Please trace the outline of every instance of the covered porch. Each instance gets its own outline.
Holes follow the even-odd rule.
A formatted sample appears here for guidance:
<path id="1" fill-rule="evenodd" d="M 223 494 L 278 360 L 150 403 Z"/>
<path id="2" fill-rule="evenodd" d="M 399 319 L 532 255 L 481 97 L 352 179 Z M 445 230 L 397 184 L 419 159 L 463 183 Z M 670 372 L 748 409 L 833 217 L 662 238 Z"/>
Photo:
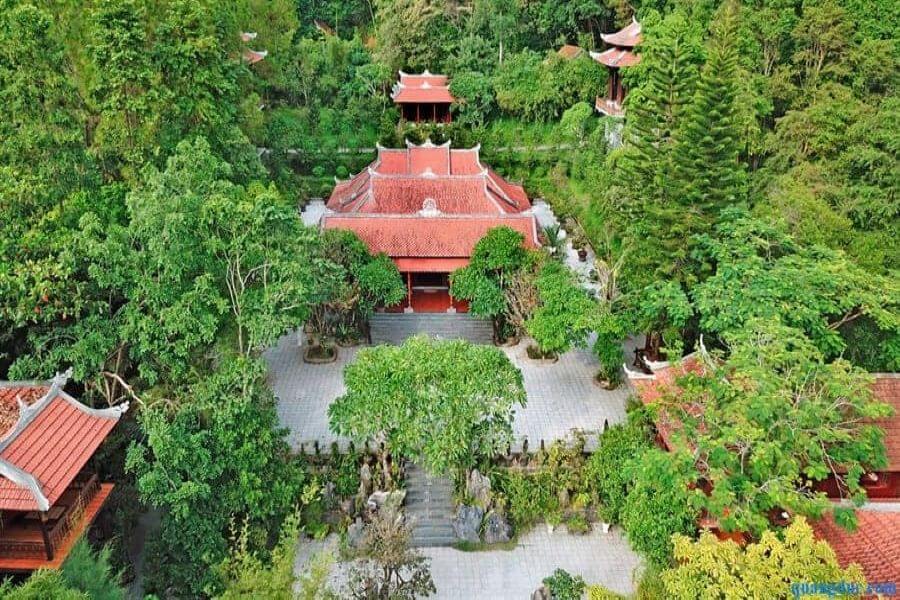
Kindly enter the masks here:
<path id="1" fill-rule="evenodd" d="M 458 312 L 463 313 L 468 312 L 468 301 L 453 298 L 450 292 L 450 273 L 444 272 L 408 272 L 400 272 L 407 286 L 407 295 L 400 304 L 387 308 L 386 312 L 413 312 L 436 313 L 446 312 L 453 313 Z"/>
<path id="2" fill-rule="evenodd" d="M 403 120 L 416 123 L 423 122 L 448 123 L 452 122 L 451 103 L 435 102 L 413 102 L 411 103 L 400 103 L 401 115 Z"/>
<path id="3" fill-rule="evenodd" d="M 113 488 L 113 484 L 101 484 L 97 474 L 84 471 L 73 480 L 54 504 L 46 511 L 23 511 L 3 510 L 0 514 L 0 572 L 12 573 L 29 572 L 39 568 L 58 568 L 78 538 L 96 517 Z"/>

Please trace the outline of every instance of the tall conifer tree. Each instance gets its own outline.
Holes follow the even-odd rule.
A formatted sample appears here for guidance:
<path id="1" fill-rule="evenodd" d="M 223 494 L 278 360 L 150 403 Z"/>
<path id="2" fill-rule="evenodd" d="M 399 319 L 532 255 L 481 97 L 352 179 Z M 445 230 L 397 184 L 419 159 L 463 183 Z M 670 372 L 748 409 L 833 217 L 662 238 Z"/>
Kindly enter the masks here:
<path id="1" fill-rule="evenodd" d="M 682 223 L 686 235 L 698 233 L 700 228 L 710 225 L 724 206 L 744 199 L 745 172 L 739 158 L 741 132 L 737 116 L 736 99 L 738 95 L 740 73 L 736 43 L 739 14 L 736 2 L 730 0 L 721 7 L 712 23 L 706 61 L 701 70 L 693 100 L 686 111 L 675 154 L 676 166 L 676 178 L 680 186 L 679 201 L 685 207 Z"/>

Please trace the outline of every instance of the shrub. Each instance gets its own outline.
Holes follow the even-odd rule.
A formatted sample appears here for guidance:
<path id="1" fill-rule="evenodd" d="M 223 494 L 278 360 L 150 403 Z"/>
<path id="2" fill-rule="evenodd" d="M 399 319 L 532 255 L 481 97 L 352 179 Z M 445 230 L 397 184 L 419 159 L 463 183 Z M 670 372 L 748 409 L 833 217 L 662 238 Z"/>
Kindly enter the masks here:
<path id="1" fill-rule="evenodd" d="M 543 582 L 549 590 L 552 598 L 555 600 L 581 600 L 586 585 L 582 577 L 578 576 L 574 576 L 562 569 L 556 569 L 551 576 L 544 579 Z"/>
<path id="2" fill-rule="evenodd" d="M 589 585 L 587 588 L 587 600 L 626 600 L 627 597 L 611 591 L 600 585 Z"/>
<path id="3" fill-rule="evenodd" d="M 693 463 L 690 456 L 668 453 L 659 449 L 652 449 L 645 452 L 641 460 L 633 462 L 634 481 L 621 510 L 621 521 L 632 547 L 642 553 L 655 565 L 665 566 L 670 563 L 673 550 L 671 537 L 678 533 L 693 536 L 696 532 L 696 525 L 699 514 L 691 505 L 691 494 L 702 492 L 688 488 L 692 482 L 686 474 L 693 470 Z"/>
<path id="4" fill-rule="evenodd" d="M 559 504 L 555 488 L 552 483 L 552 474 L 546 470 L 529 474 L 516 471 L 507 471 L 496 478 L 498 492 L 506 498 L 508 514 L 517 532 L 530 527 L 550 514 L 559 511 Z"/>
<path id="5" fill-rule="evenodd" d="M 650 421 L 646 409 L 640 407 L 629 413 L 628 423 L 613 425 L 601 434 L 597 450 L 590 457 L 585 471 L 586 487 L 596 493 L 600 504 L 599 512 L 602 519 L 609 523 L 618 523 L 632 482 L 632 472 L 627 466 L 630 461 L 640 460 L 643 454 L 652 447 Z"/>

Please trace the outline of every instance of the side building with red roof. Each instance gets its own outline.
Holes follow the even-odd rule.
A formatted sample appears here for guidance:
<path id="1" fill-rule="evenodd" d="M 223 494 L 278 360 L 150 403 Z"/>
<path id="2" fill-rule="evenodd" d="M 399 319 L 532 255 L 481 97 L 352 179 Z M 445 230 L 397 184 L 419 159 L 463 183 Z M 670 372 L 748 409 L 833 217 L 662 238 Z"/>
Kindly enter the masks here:
<path id="1" fill-rule="evenodd" d="M 452 122 L 451 108 L 454 98 L 450 92 L 448 76 L 432 74 L 427 69 L 421 74 L 409 74 L 399 71 L 399 80 L 393 87 L 391 98 L 400 109 L 402 119 L 418 123 L 423 121 L 439 123 L 448 123 Z"/>
<path id="2" fill-rule="evenodd" d="M 59 568 L 77 539 L 93 521 L 113 488 L 112 484 L 102 483 L 89 466 L 90 460 L 129 406 L 127 402 L 113 408 L 95 409 L 86 406 L 63 391 L 69 373 L 47 382 L 0 382 L 0 426 L 5 427 L 0 440 L 0 573 L 25 573 L 41 568 Z"/>
<path id="3" fill-rule="evenodd" d="M 875 421 L 884 431 L 888 464 L 883 470 L 864 474 L 860 481 L 870 500 L 857 510 L 858 528 L 852 532 L 836 524 L 831 513 L 811 523 L 817 538 L 828 541 L 843 568 L 855 563 L 860 565 L 869 583 L 900 583 L 900 374 L 896 373 L 877 373 L 872 388 L 875 398 L 892 406 L 894 410 L 893 416 Z M 646 362 L 647 369 L 634 371 L 624 368 L 644 405 L 652 405 L 665 395 L 678 393 L 677 379 L 688 373 L 702 374 L 705 368 L 698 355 L 692 354 L 671 365 L 667 362 Z M 656 416 L 657 441 L 664 449 L 671 449 L 671 437 L 679 426 L 678 421 L 660 410 Z M 841 502 L 840 494 L 834 479 L 830 477 L 819 484 L 818 489 L 825 492 L 836 504 Z M 741 534 L 727 534 L 718 530 L 716 521 L 705 517 L 700 523 L 701 527 L 711 529 L 721 538 L 737 539 Z M 700 411 L 702 406 L 685 408 Z"/>
<path id="4" fill-rule="evenodd" d="M 605 96 L 598 96 L 595 105 L 596 110 L 605 115 L 617 117 L 624 116 L 623 102 L 627 93 L 623 85 L 621 69 L 633 66 L 640 62 L 640 56 L 634 52 L 634 48 L 642 42 L 642 28 L 640 23 L 633 19 L 629 25 L 619 31 L 608 34 L 601 34 L 601 37 L 608 47 L 603 52 L 590 52 L 591 57 L 599 63 L 605 66 L 608 71 L 608 88 Z"/>
<path id="5" fill-rule="evenodd" d="M 422 146 L 409 143 L 401 149 L 378 147 L 378 156 L 365 170 L 348 180 L 337 182 L 319 222 L 320 228 L 350 230 L 357 234 L 373 253 L 385 253 L 393 260 L 406 280 L 408 289 L 407 299 L 396 310 L 423 312 L 466 311 L 467 306 L 449 296 L 449 273 L 467 264 L 476 243 L 492 228 L 504 225 L 522 233 L 527 247 L 538 247 L 537 223 L 531 209 L 531 204 L 522 186 L 507 181 L 481 162 L 478 148 L 452 149 L 449 142 L 439 145 L 426 141 Z"/>

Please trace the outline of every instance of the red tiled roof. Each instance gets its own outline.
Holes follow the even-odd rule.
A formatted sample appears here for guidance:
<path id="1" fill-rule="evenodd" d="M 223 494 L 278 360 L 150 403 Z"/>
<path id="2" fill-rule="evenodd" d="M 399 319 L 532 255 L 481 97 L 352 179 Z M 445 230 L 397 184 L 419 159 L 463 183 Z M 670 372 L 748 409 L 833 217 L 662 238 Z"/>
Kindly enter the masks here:
<path id="1" fill-rule="evenodd" d="M 265 50 L 261 51 L 256 51 L 247 49 L 242 52 L 243 59 L 250 65 L 255 64 L 263 60 L 269 52 Z"/>
<path id="2" fill-rule="evenodd" d="M 404 272 L 411 272 L 424 273 L 428 272 L 445 273 L 449 273 L 463 267 L 467 266 L 469 262 L 468 258 L 396 258 L 394 261 L 399 271 Z"/>
<path id="3" fill-rule="evenodd" d="M 574 45 L 566 44 L 559 48 L 557 54 L 561 57 L 567 59 L 572 59 L 576 58 L 581 55 L 584 51 L 581 47 Z"/>
<path id="4" fill-rule="evenodd" d="M 608 34 L 600 34 L 603 41 L 612 46 L 633 47 L 640 44 L 642 40 L 641 32 L 642 30 L 641 25 L 635 19 L 630 24 L 624 28 L 616 32 Z"/>
<path id="5" fill-rule="evenodd" d="M 434 75 L 426 71 L 421 75 L 407 74 L 401 71 L 400 80 L 395 86 L 391 96 L 395 103 L 451 103 L 455 100 L 449 90 L 448 76 L 442 75 Z"/>
<path id="6" fill-rule="evenodd" d="M 900 472 L 900 374 L 896 373 L 888 374 L 875 374 L 876 379 L 872 387 L 874 396 L 878 399 L 892 406 L 894 410 L 894 416 L 878 420 L 877 424 L 883 428 L 885 432 L 884 440 L 887 450 L 888 466 L 886 471 Z"/>
<path id="7" fill-rule="evenodd" d="M 0 441 L 0 470 L 4 476 L 0 478 L 0 509 L 21 511 L 45 510 L 54 504 L 101 444 L 127 407 L 127 403 L 115 408 L 100 410 L 88 408 L 61 390 L 64 378 L 52 383 L 43 396 L 22 413 L 17 422 Z M 37 485 L 34 490 L 28 482 Z M 39 384 L 46 390 L 47 384 Z"/>
<path id="8" fill-rule="evenodd" d="M 835 523 L 831 515 L 811 523 L 817 538 L 828 541 L 834 550 L 842 567 L 846 567 L 851 563 L 860 564 L 868 582 L 900 582 L 900 512 L 885 512 L 861 509 L 857 510 L 858 528 L 852 534 Z"/>
<path id="9" fill-rule="evenodd" d="M 480 163 L 478 147 L 470 149 L 451 149 L 449 144 L 437 145 L 427 142 L 419 147 L 410 143 L 406 149 L 379 148 L 376 160 L 365 170 L 350 180 L 337 183 L 327 203 L 328 209 L 341 213 L 398 214 L 413 215 L 424 209 L 427 200 L 432 208 L 444 214 L 498 215 L 520 213 L 530 208 L 531 204 L 522 186 L 511 183 Z"/>
<path id="10" fill-rule="evenodd" d="M 391 215 L 381 216 L 359 215 L 326 215 L 323 219 L 323 227 L 327 229 L 339 228 L 354 231 L 373 253 L 383 252 L 393 258 L 468 258 L 477 242 L 493 227 L 506 226 L 523 233 L 527 247 L 537 247 L 533 216 L 529 215 L 500 217 L 496 216 L 449 215 L 429 217 L 413 215 Z"/>
<path id="11" fill-rule="evenodd" d="M 665 395 L 677 393 L 678 388 L 676 382 L 678 378 L 688 373 L 701 374 L 704 370 L 703 365 L 695 354 L 691 354 L 673 365 L 666 363 L 659 365 L 651 364 L 653 375 L 644 375 L 628 371 L 629 378 L 636 389 L 640 398 L 645 405 L 651 405 L 660 400 Z M 677 419 L 660 410 L 657 415 L 656 426 L 661 439 L 667 448 L 671 449 L 671 437 L 681 424 Z M 689 412 L 692 407 L 688 407 Z"/>
<path id="12" fill-rule="evenodd" d="M 26 404 L 31 405 L 48 391 L 49 386 L 43 383 L 19 382 L 0 382 L 0 438 L 2 438 L 17 421 L 20 413 L 17 398 L 21 398 Z"/>
<path id="13" fill-rule="evenodd" d="M 608 67 L 628 67 L 636 65 L 640 62 L 640 56 L 627 49 L 612 47 L 602 52 L 591 52 L 591 57 L 596 61 Z"/>
<path id="14" fill-rule="evenodd" d="M 595 109 L 599 112 L 611 116 L 620 116 L 624 115 L 624 109 L 620 103 L 613 100 L 600 97 L 597 97 L 595 104 Z"/>

